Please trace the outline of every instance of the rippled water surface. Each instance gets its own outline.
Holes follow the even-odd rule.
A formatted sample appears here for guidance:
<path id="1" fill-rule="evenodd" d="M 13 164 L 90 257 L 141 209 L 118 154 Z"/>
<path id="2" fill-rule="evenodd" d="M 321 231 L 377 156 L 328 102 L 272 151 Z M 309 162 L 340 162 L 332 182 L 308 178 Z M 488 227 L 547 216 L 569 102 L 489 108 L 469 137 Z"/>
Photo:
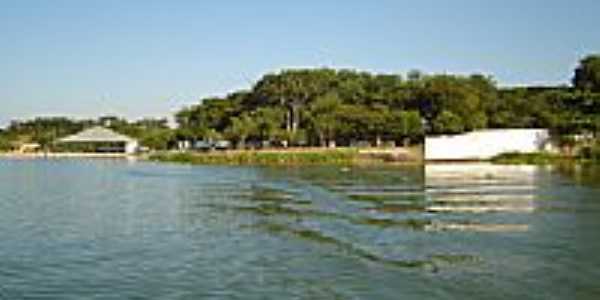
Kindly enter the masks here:
<path id="1" fill-rule="evenodd" d="M 0 160 L 0 299 L 600 299 L 600 167 L 573 166 L 548 168 L 477 165 L 435 165 L 426 167 L 345 168 L 337 167 L 269 168 L 254 167 L 195 167 L 114 160 Z"/>

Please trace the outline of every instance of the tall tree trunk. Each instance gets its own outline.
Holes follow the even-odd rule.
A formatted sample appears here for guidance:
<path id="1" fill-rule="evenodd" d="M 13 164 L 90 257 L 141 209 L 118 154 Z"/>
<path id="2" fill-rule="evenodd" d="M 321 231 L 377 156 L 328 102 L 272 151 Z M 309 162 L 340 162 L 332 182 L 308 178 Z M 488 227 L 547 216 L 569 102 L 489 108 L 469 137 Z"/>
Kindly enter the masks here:
<path id="1" fill-rule="evenodd" d="M 320 147 L 327 147 L 328 143 L 323 133 L 319 133 L 319 139 Z"/>
<path id="2" fill-rule="evenodd" d="M 291 132 L 292 130 L 292 113 L 290 109 L 289 108 L 286 112 L 285 116 L 286 130 L 287 132 Z"/>
<path id="3" fill-rule="evenodd" d="M 292 119 L 291 110 L 288 104 L 286 104 L 286 101 L 284 97 L 280 97 L 280 105 L 281 107 L 286 109 L 285 118 L 285 127 L 287 132 L 290 132 L 292 129 Z"/>
<path id="4" fill-rule="evenodd" d="M 299 125 L 299 116 L 298 105 L 294 104 L 292 104 L 292 123 L 291 125 L 292 129 L 292 133 L 296 133 L 298 129 Z"/>

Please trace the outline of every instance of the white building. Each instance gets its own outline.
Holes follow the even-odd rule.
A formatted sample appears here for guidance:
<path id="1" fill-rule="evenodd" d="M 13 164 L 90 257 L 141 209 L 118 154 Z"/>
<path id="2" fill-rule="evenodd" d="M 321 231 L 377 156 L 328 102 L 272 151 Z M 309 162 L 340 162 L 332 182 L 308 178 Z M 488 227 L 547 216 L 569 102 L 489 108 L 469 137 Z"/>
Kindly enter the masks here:
<path id="1" fill-rule="evenodd" d="M 85 130 L 79 133 L 60 139 L 58 142 L 68 144 L 87 144 L 96 145 L 96 152 L 110 152 L 132 154 L 138 151 L 139 145 L 138 141 L 129 137 L 115 132 L 109 129 L 100 126 L 96 126 Z"/>
<path id="2" fill-rule="evenodd" d="M 480 160 L 488 160 L 500 154 L 512 152 L 527 153 L 531 153 L 543 151 L 554 151 L 550 142 L 550 135 L 547 129 L 487 129 L 456 135 L 434 136 L 429 136 L 425 138 L 425 161 L 457 161 Z"/>

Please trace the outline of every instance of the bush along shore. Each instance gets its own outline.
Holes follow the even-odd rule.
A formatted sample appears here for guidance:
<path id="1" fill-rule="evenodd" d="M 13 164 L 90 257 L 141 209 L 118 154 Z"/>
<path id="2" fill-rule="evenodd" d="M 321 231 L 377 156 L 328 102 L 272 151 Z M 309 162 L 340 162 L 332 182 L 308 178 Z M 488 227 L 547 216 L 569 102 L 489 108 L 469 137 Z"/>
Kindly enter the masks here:
<path id="1" fill-rule="evenodd" d="M 594 145 L 582 148 L 576 155 L 571 155 L 557 154 L 545 152 L 531 153 L 507 153 L 501 154 L 491 159 L 492 162 L 498 164 L 518 164 L 541 165 L 563 163 L 567 162 L 576 163 L 600 163 L 600 144 Z"/>
<path id="2" fill-rule="evenodd" d="M 390 163 L 413 164 L 420 163 L 421 161 L 418 151 L 413 149 L 401 152 L 379 151 L 360 151 L 354 148 L 345 148 L 343 149 L 329 149 L 325 150 L 321 149 L 296 151 L 292 150 L 262 151 L 235 151 L 213 152 L 158 152 L 148 155 L 147 159 L 152 161 L 167 162 L 202 165 L 345 165 L 368 164 Z"/>
<path id="3" fill-rule="evenodd" d="M 574 159 L 559 155 L 548 153 L 542 152 L 537 153 L 504 153 L 496 156 L 491 159 L 492 162 L 496 164 L 503 164 L 518 165 L 522 164 L 533 165 L 538 165 L 551 164 L 563 161 L 574 160 Z"/>

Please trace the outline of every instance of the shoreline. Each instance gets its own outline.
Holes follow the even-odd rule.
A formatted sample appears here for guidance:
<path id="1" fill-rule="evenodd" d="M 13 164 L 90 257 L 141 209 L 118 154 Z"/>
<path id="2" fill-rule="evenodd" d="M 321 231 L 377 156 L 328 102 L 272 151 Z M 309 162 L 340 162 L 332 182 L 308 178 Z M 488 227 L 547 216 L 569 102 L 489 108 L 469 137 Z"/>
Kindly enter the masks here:
<path id="1" fill-rule="evenodd" d="M 204 152 L 188 151 L 160 151 L 148 153 L 129 154 L 121 153 L 93 153 L 71 152 L 36 152 L 30 153 L 0 152 L 0 159 L 56 159 L 69 158 L 76 159 L 80 158 L 99 159 L 107 158 L 114 159 L 136 159 L 145 161 L 179 163 L 197 165 L 280 165 L 284 166 L 303 165 L 367 165 L 371 164 L 390 165 L 419 165 L 423 164 L 421 145 L 405 148 L 401 147 L 393 148 L 293 148 L 277 149 L 241 150 L 229 150 Z"/>
<path id="2" fill-rule="evenodd" d="M 121 153 L 92 153 L 70 152 L 60 153 L 62 152 L 43 152 L 27 153 L 5 152 L 0 152 L 0 158 L 17 159 L 30 159 L 53 158 L 127 158 L 138 157 L 140 156 Z"/>
<path id="3" fill-rule="evenodd" d="M 146 155 L 145 159 L 152 161 L 178 163 L 196 165 L 279 165 L 283 166 L 306 165 L 363 165 L 374 164 L 397 165 L 422 164 L 421 147 L 411 147 L 409 148 L 367 148 L 363 149 L 353 148 L 297 148 L 250 150 L 235 150 L 204 152 L 180 152 L 174 151 L 158 152 Z"/>
<path id="4" fill-rule="evenodd" d="M 406 148 L 300 148 L 248 150 L 229 150 L 204 152 L 188 151 L 160 151 L 148 153 L 129 154 L 123 153 L 95 153 L 73 152 L 36 152 L 30 153 L 0 152 L 0 159 L 13 159 L 17 160 L 38 159 L 121 159 L 196 165 L 273 165 L 290 166 L 313 165 L 384 165 L 389 166 L 424 165 L 471 164 L 487 163 L 494 165 L 531 165 L 538 166 L 568 163 L 573 164 L 590 164 L 598 163 L 597 160 L 568 157 L 533 154 L 510 155 L 509 157 L 486 159 L 458 160 L 427 160 L 423 158 L 420 145 Z"/>

